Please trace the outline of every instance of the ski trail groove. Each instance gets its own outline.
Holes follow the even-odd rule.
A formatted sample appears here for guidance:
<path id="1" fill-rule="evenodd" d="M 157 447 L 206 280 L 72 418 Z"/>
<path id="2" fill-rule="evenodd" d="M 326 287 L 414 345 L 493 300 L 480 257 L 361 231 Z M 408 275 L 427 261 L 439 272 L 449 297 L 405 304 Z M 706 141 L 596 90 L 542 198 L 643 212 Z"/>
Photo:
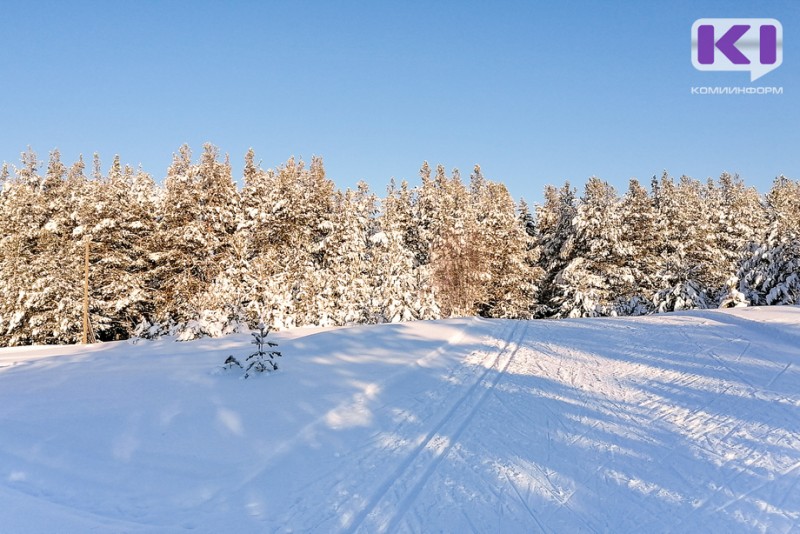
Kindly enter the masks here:
<path id="1" fill-rule="evenodd" d="M 506 473 L 505 477 L 508 483 L 513 490 L 522 505 L 537 526 L 541 532 L 548 532 L 545 528 L 541 523 L 537 517 L 535 512 L 533 511 L 528 503 L 527 499 L 523 497 L 517 486 Z"/>
<path id="2" fill-rule="evenodd" d="M 773 377 L 767 384 L 766 387 L 770 387 L 789 369 L 792 364 L 791 362 L 790 362 L 786 364 L 786 365 L 782 370 L 775 375 Z"/>
<path id="3" fill-rule="evenodd" d="M 266 457 L 260 461 L 250 474 L 241 480 L 234 489 L 238 492 L 260 477 L 281 457 L 293 449 L 311 435 L 315 429 L 326 424 L 327 412 L 315 418 L 301 429 L 293 439 L 288 440 Z M 422 367 L 426 363 L 434 360 L 443 354 L 450 348 L 458 344 L 466 335 L 468 327 L 473 325 L 477 322 L 477 318 L 472 318 L 469 323 L 464 325 L 439 346 L 412 362 L 414 367 Z M 377 384 L 382 388 L 402 378 L 412 372 L 409 368 L 388 376 Z M 363 395 L 358 393 L 353 400 Z"/>
<path id="4" fill-rule="evenodd" d="M 483 359 L 484 369 L 478 378 L 435 425 L 425 437 L 392 473 L 356 516 L 345 532 L 354 533 L 365 526 L 365 532 L 390 532 L 394 530 L 443 459 L 447 456 L 480 407 L 501 378 L 521 345 L 528 327 L 527 322 L 514 321 L 513 329 L 505 338 L 505 343 L 500 350 Z M 390 493 L 397 494 L 399 498 L 386 500 Z M 389 520 L 383 520 L 381 516 L 387 516 Z"/>

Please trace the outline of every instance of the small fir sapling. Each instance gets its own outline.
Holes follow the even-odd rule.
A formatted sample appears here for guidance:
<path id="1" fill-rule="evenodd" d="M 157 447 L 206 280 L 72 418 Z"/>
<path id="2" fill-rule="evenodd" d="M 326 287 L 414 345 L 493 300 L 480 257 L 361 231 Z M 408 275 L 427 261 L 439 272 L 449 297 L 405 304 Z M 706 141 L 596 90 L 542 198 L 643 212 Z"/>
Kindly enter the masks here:
<path id="1" fill-rule="evenodd" d="M 245 361 L 247 365 L 243 378 L 249 378 L 251 371 L 261 373 L 261 372 L 277 370 L 278 366 L 275 357 L 282 357 L 281 351 L 271 350 L 278 344 L 266 339 L 270 330 L 263 322 L 257 326 L 257 330 L 252 332 L 254 338 L 252 343 L 257 346 L 257 350 L 248 356 Z M 230 369 L 237 365 L 240 369 L 245 367 L 233 356 L 231 355 L 225 360 L 223 368 Z"/>

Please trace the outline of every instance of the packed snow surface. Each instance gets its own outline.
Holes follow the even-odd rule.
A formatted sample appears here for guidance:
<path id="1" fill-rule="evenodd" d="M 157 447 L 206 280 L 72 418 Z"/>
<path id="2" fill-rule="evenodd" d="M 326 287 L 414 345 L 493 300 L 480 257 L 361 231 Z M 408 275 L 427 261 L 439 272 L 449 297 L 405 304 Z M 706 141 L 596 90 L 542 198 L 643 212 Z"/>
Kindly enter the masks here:
<path id="1" fill-rule="evenodd" d="M 246 380 L 217 370 L 228 354 L 245 357 L 252 348 L 247 334 L 182 343 L 168 340 L 0 350 L 0 531 L 5 532 L 483 532 L 797 532 L 800 528 L 800 307 L 778 307 L 678 313 L 639 318 L 539 321 L 463 319 L 319 330 L 296 330 L 271 335 L 284 353 L 279 371 Z"/>

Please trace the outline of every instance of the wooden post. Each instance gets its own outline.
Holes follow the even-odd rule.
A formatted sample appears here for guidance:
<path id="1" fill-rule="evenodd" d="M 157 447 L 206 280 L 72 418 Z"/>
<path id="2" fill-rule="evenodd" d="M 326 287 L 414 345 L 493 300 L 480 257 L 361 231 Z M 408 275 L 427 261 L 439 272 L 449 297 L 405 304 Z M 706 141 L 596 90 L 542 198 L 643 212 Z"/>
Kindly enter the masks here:
<path id="1" fill-rule="evenodd" d="M 84 289 L 83 312 L 83 331 L 82 344 L 88 344 L 89 320 L 89 298 L 88 294 L 89 282 L 89 257 L 90 243 L 88 239 L 85 242 L 85 250 Z"/>

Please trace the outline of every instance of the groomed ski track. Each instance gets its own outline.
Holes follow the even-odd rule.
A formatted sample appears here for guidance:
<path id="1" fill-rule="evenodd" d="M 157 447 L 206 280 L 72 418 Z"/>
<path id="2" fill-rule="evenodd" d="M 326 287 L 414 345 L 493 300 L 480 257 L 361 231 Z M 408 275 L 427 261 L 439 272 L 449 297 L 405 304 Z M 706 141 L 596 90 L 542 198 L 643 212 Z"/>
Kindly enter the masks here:
<path id="1" fill-rule="evenodd" d="M 80 355 L 75 347 L 0 350 L 0 490 L 12 507 L 0 512 L 0 524 L 30 526 L 29 531 L 45 531 L 49 521 L 105 532 L 212 532 L 224 527 L 244 532 L 796 532 L 800 527 L 800 307 L 674 313 L 643 318 L 543 321 L 467 319 L 279 334 L 286 359 L 280 372 L 254 382 L 208 372 L 221 355 L 246 344 L 234 338 L 187 343 L 115 344 Z M 123 375 L 147 385 L 153 395 L 129 399 L 113 384 Z M 81 455 L 79 429 L 94 427 L 97 447 Z M 42 437 L 52 403 L 65 421 Z M 182 420 L 196 429 L 192 439 L 170 430 Z M 69 384 L 86 384 L 85 373 L 97 378 L 93 392 Z M 98 402 L 95 411 L 85 414 L 83 394 Z M 27 519 L 14 513 L 14 505 L 40 517 Z M 156 361 L 165 363 L 160 372 L 140 368 Z M 119 449 L 120 436 L 131 438 L 128 449 Z M 115 418 L 134 422 L 123 427 L 108 422 Z M 127 470 L 128 477 L 116 478 L 117 469 Z"/>

